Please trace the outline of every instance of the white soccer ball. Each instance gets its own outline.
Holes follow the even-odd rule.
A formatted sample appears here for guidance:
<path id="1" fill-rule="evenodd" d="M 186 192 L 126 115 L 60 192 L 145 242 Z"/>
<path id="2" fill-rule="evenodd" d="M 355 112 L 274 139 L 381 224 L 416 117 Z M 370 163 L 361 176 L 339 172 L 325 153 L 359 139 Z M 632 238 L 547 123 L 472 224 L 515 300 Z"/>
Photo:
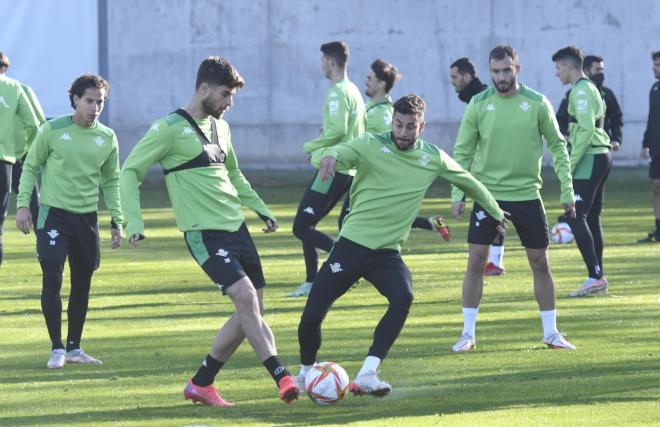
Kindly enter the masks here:
<path id="1" fill-rule="evenodd" d="M 314 402 L 321 405 L 328 405 L 336 403 L 340 400 L 347 394 L 349 386 L 349 377 L 345 370 L 338 364 L 331 362 L 319 362 L 312 367 L 305 377 L 305 385 L 306 393 L 310 398 Z"/>
<path id="2" fill-rule="evenodd" d="M 567 223 L 556 223 L 552 228 L 551 232 L 551 236 L 553 243 L 560 244 L 565 244 L 570 243 L 574 241 L 574 236 L 570 227 Z"/>

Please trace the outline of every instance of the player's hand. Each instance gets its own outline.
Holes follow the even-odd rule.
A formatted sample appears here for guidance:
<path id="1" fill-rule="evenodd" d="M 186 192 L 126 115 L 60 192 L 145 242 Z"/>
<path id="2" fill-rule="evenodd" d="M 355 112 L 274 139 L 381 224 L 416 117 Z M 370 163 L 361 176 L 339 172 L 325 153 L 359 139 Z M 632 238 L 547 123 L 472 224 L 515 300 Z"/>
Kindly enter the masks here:
<path id="1" fill-rule="evenodd" d="M 463 200 L 458 202 L 453 202 L 452 205 L 452 216 L 456 219 L 460 219 L 462 216 L 464 212 L 466 204 Z"/>
<path id="2" fill-rule="evenodd" d="M 335 176 L 336 166 L 336 158 L 329 156 L 322 158 L 319 169 L 320 179 L 325 182 L 327 179 Z"/>
<path id="3" fill-rule="evenodd" d="M 647 147 L 645 147 L 642 149 L 641 156 L 643 159 L 648 159 L 650 157 L 649 148 Z"/>
<path id="4" fill-rule="evenodd" d="M 32 221 L 32 216 L 30 210 L 27 208 L 23 207 L 18 209 L 16 215 L 16 226 L 21 232 L 25 234 L 29 234 L 33 224 Z"/>
<path id="5" fill-rule="evenodd" d="M 128 242 L 134 247 L 137 247 L 140 240 L 145 239 L 143 238 L 145 237 L 138 233 L 131 235 Z"/>
<path id="6" fill-rule="evenodd" d="M 611 143 L 613 151 L 619 151 L 620 147 L 620 142 L 616 141 L 611 141 Z"/>
<path id="7" fill-rule="evenodd" d="M 504 215 L 502 219 L 496 227 L 496 230 L 501 234 L 505 234 L 508 227 L 509 218 L 512 217 L 510 213 L 506 211 L 502 211 Z"/>
<path id="8" fill-rule="evenodd" d="M 119 228 L 112 228 L 111 231 L 111 247 L 112 249 L 116 249 L 120 246 L 121 242 L 124 238 L 123 230 L 120 226 Z"/>
<path id="9" fill-rule="evenodd" d="M 266 226 L 267 227 L 261 230 L 265 233 L 270 233 L 274 232 L 278 230 L 279 226 L 277 222 L 271 219 L 267 219 L 265 222 Z"/>
<path id="10" fill-rule="evenodd" d="M 565 211 L 564 215 L 569 218 L 576 218 L 576 213 L 575 204 L 573 203 L 567 203 L 563 205 Z"/>

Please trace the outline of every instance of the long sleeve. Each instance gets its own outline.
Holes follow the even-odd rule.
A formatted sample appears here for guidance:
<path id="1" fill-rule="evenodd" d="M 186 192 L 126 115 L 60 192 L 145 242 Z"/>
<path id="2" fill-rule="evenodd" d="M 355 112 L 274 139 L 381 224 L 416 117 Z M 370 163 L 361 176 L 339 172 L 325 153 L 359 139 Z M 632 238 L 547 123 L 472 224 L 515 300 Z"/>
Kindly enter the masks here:
<path id="1" fill-rule="evenodd" d="M 607 96 L 605 97 L 606 103 L 606 117 L 609 122 L 609 135 L 611 140 L 621 143 L 623 142 L 622 134 L 623 120 L 623 114 L 617 99 L 613 92 L 608 89 Z"/>
<path id="2" fill-rule="evenodd" d="M 559 129 L 553 110 L 552 106 L 547 99 L 544 99 L 544 106 L 543 110 L 539 112 L 539 127 L 547 142 L 548 148 L 552 156 L 555 173 L 560 182 L 560 203 L 574 203 L 574 194 L 572 184 L 571 165 L 566 142 Z"/>
<path id="3" fill-rule="evenodd" d="M 121 209 L 119 186 L 120 169 L 119 162 L 119 147 L 116 135 L 113 135 L 112 144 L 112 149 L 106 161 L 102 164 L 100 169 L 101 177 L 101 186 L 105 204 L 110 212 L 112 220 L 117 226 L 123 225 L 123 215 Z"/>
<path id="4" fill-rule="evenodd" d="M 28 208 L 30 203 L 32 193 L 37 177 L 49 154 L 49 146 L 48 131 L 50 127 L 48 123 L 44 123 L 39 129 L 35 140 L 30 149 L 23 165 L 23 169 L 19 185 L 19 192 L 17 196 L 17 208 Z"/>
<path id="5" fill-rule="evenodd" d="M 504 216 L 503 212 L 492 195 L 483 184 L 482 184 L 448 155 L 441 152 L 441 165 L 438 171 L 438 176 L 448 181 L 455 187 L 460 189 L 460 191 L 468 195 L 485 209 L 496 220 L 501 221 Z"/>
<path id="6" fill-rule="evenodd" d="M 332 89 L 327 95 L 325 101 L 324 110 L 323 131 L 320 137 L 316 139 L 303 144 L 304 151 L 309 154 L 321 148 L 329 147 L 337 144 L 344 138 L 348 130 L 348 123 L 351 112 L 348 107 L 348 101 L 344 94 L 337 90 Z"/>
<path id="7" fill-rule="evenodd" d="M 21 86 L 18 101 L 16 113 L 23 125 L 25 132 L 26 141 L 31 142 L 35 137 L 40 124 L 39 120 L 30 104 L 28 97 Z"/>
<path id="8" fill-rule="evenodd" d="M 467 107 L 458 132 L 457 140 L 454 147 L 453 154 L 453 158 L 464 170 L 470 170 L 476 152 L 479 135 L 477 110 L 473 101 L 470 101 Z M 453 186 L 451 193 L 451 201 L 456 202 L 461 201 L 465 195 L 460 188 Z"/>
<path id="9" fill-rule="evenodd" d="M 238 162 L 231 142 L 228 142 L 228 151 L 225 165 L 229 173 L 229 179 L 236 190 L 241 203 L 257 213 L 262 219 L 267 218 L 276 221 L 276 218 L 258 194 L 252 187 L 240 170 L 238 166 Z"/>
<path id="10" fill-rule="evenodd" d="M 140 201 L 140 192 L 139 187 L 152 166 L 166 155 L 169 148 L 168 141 L 171 139 L 166 136 L 168 127 L 164 120 L 158 120 L 152 126 L 145 136 L 136 145 L 126 159 L 122 168 L 119 182 L 121 201 L 125 219 L 127 236 L 138 234 L 144 237 L 144 225 L 141 214 Z"/>
<path id="11" fill-rule="evenodd" d="M 335 146 L 315 151 L 312 155 L 311 162 L 314 167 L 319 168 L 321 161 L 324 157 L 334 157 L 337 161 L 336 166 L 336 170 L 344 170 L 359 167 L 360 159 L 362 155 L 362 151 L 366 149 L 369 137 L 367 136 L 362 136 L 345 143 L 339 144 Z"/>
<path id="12" fill-rule="evenodd" d="M 38 122 L 38 126 L 39 126 L 46 122 L 45 114 L 41 105 L 36 95 L 32 89 L 29 86 L 25 85 L 23 87 L 28 100 L 35 116 Z M 27 139 L 27 135 L 22 134 L 25 138 L 25 145 L 24 149 L 22 153 L 17 153 L 17 157 L 19 156 L 21 157 L 25 155 L 29 149 L 33 139 Z"/>
<path id="13" fill-rule="evenodd" d="M 586 152 L 595 134 L 596 128 L 595 121 L 598 117 L 594 114 L 595 102 L 598 101 L 591 98 L 586 90 L 579 89 L 571 91 L 569 102 L 574 105 L 575 117 L 577 124 L 572 128 L 570 137 L 571 147 L 570 161 L 571 165 L 571 171 L 574 172 L 578 164 Z"/>
<path id="14" fill-rule="evenodd" d="M 565 136 L 569 135 L 569 129 L 568 106 L 568 99 L 570 92 L 569 90 L 565 96 L 562 100 L 556 114 L 556 118 L 561 134 Z"/>

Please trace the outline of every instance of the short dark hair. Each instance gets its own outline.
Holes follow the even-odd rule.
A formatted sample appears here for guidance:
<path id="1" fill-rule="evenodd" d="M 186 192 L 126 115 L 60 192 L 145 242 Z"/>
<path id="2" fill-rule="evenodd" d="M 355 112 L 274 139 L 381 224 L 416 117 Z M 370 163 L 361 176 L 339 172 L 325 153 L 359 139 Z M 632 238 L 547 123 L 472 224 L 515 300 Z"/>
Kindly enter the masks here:
<path id="1" fill-rule="evenodd" d="M 10 62 L 8 56 L 2 52 L 0 52 L 0 68 L 6 67 L 9 68 L 10 64 Z"/>
<path id="2" fill-rule="evenodd" d="M 451 64 L 450 69 L 455 67 L 461 75 L 469 74 L 473 79 L 476 75 L 476 68 L 474 64 L 468 57 L 463 57 L 458 59 Z"/>
<path id="3" fill-rule="evenodd" d="M 204 83 L 218 85 L 224 85 L 232 89 L 235 88 L 241 88 L 245 85 L 245 81 L 232 64 L 225 58 L 218 56 L 210 56 L 203 60 L 199 67 L 196 80 L 196 90 Z"/>
<path id="4" fill-rule="evenodd" d="M 583 70 L 587 71 L 590 70 L 593 64 L 596 63 L 604 62 L 603 58 L 601 56 L 593 55 L 588 55 L 584 57 L 583 62 Z"/>
<path id="5" fill-rule="evenodd" d="M 563 61 L 567 61 L 571 63 L 577 70 L 583 68 L 584 56 L 580 48 L 573 46 L 568 46 L 558 50 L 552 57 L 552 62 Z"/>
<path id="6" fill-rule="evenodd" d="M 82 97 L 87 89 L 91 88 L 106 89 L 106 98 L 109 93 L 110 88 L 107 80 L 98 75 L 88 74 L 84 74 L 76 79 L 72 84 L 69 90 L 70 105 L 75 109 L 76 107 L 73 100 L 73 96 Z"/>
<path id="7" fill-rule="evenodd" d="M 380 59 L 376 59 L 371 65 L 371 68 L 378 79 L 385 82 L 385 90 L 388 94 L 394 84 L 396 80 L 400 79 L 401 75 L 393 64 L 388 63 Z"/>
<path id="8" fill-rule="evenodd" d="M 338 41 L 328 42 L 329 43 L 322 44 L 320 49 L 324 55 L 335 60 L 335 61 L 339 67 L 343 68 L 347 62 L 349 57 L 349 49 L 347 44 L 343 42 Z"/>
<path id="9" fill-rule="evenodd" d="M 652 52 L 652 60 L 660 59 L 660 51 L 654 51 L 656 52 Z"/>
<path id="10" fill-rule="evenodd" d="M 489 56 L 489 61 L 494 60 L 499 60 L 503 59 L 508 56 L 516 63 L 518 62 L 518 55 L 516 51 L 512 46 L 508 45 L 498 45 L 490 51 Z"/>
<path id="11" fill-rule="evenodd" d="M 394 112 L 406 115 L 413 114 L 417 116 L 423 115 L 426 107 L 425 101 L 419 96 L 415 94 L 409 94 L 400 98 L 395 102 L 393 106 Z"/>

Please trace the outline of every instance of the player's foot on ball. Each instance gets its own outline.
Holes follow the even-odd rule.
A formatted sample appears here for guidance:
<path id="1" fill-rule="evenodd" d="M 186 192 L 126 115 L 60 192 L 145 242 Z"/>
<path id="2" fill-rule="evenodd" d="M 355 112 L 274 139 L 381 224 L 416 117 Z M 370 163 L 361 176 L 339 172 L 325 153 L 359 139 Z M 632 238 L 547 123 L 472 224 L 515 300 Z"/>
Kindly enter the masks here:
<path id="1" fill-rule="evenodd" d="M 349 387 L 350 392 L 355 396 L 370 395 L 376 397 L 383 397 L 389 394 L 392 390 L 391 385 L 379 379 L 376 372 L 372 371 L 369 371 L 355 378 Z"/>
<path id="2" fill-rule="evenodd" d="M 216 388 L 213 385 L 203 386 L 194 385 L 191 378 L 186 385 L 183 392 L 184 400 L 192 400 L 193 404 L 199 402 L 207 406 L 224 407 L 232 407 L 234 404 L 223 399 Z"/>
<path id="3" fill-rule="evenodd" d="M 311 290 L 312 286 L 312 282 L 304 282 L 293 291 L 287 294 L 288 297 L 297 297 L 308 296 Z"/>
<path id="4" fill-rule="evenodd" d="M 295 378 L 295 383 L 300 395 L 304 395 L 306 393 L 305 384 L 305 375 L 301 373 L 299 373 Z"/>
<path id="5" fill-rule="evenodd" d="M 69 363 L 92 364 L 100 365 L 104 363 L 102 361 L 91 356 L 81 349 L 74 349 L 66 352 L 66 362 Z"/>
<path id="6" fill-rule="evenodd" d="M 285 402 L 290 404 L 294 400 L 298 399 L 300 393 L 294 377 L 290 375 L 281 378 L 278 383 L 279 393 L 279 397 Z"/>
<path id="7" fill-rule="evenodd" d="M 548 337 L 543 339 L 543 343 L 545 343 L 549 348 L 554 349 L 559 349 L 576 350 L 576 347 L 565 339 L 562 333 L 556 333 Z"/>
<path id="8" fill-rule="evenodd" d="M 652 231 L 654 232 L 649 232 L 647 236 L 639 240 L 638 239 L 638 243 L 645 243 L 660 242 L 660 234 L 656 231 Z"/>
<path id="9" fill-rule="evenodd" d="M 437 215 L 432 217 L 428 218 L 429 221 L 432 225 L 434 230 L 446 241 L 451 241 L 451 235 L 450 230 L 446 223 L 441 215 Z"/>
<path id="10" fill-rule="evenodd" d="M 52 369 L 59 369 L 64 367 L 66 362 L 66 353 L 64 349 L 55 349 L 51 351 L 51 355 L 47 363 L 47 368 Z"/>
<path id="11" fill-rule="evenodd" d="M 466 333 L 462 335 L 452 348 L 452 352 L 468 352 L 476 348 L 476 339 L 472 336 Z"/>
<path id="12" fill-rule="evenodd" d="M 505 274 L 505 272 L 504 268 L 502 268 L 491 262 L 488 262 L 485 267 L 483 275 L 486 276 L 499 276 Z"/>
<path id="13" fill-rule="evenodd" d="M 608 287 L 608 280 L 604 276 L 600 279 L 592 278 L 590 277 L 585 280 L 581 286 L 581 287 L 574 291 L 568 294 L 571 297 L 581 297 L 596 294 L 603 293 L 607 293 Z"/>

